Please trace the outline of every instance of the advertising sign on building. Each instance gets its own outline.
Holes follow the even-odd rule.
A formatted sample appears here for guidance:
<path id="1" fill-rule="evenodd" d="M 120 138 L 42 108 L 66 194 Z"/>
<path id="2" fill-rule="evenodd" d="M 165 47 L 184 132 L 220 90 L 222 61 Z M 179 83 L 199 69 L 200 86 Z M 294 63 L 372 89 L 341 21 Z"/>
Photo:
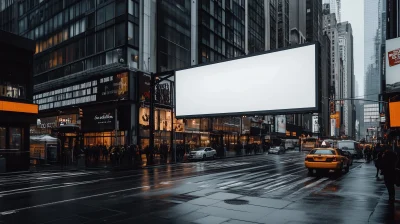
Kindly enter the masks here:
<path id="1" fill-rule="evenodd" d="M 108 110 L 106 110 L 89 112 L 85 112 L 85 115 L 83 119 L 83 126 L 85 131 L 99 131 L 114 130 L 115 128 L 115 111 L 112 109 Z"/>
<path id="2" fill-rule="evenodd" d="M 308 132 L 311 132 L 312 130 L 312 118 L 311 114 L 307 114 L 303 115 L 303 129 Z"/>
<path id="3" fill-rule="evenodd" d="M 319 133 L 319 127 L 318 116 L 314 116 L 316 115 L 312 116 L 313 125 L 312 128 L 312 132 L 315 133 Z"/>
<path id="4" fill-rule="evenodd" d="M 331 136 L 336 136 L 336 132 L 335 134 L 336 130 L 336 119 L 330 119 L 330 126 L 331 132 Z"/>
<path id="5" fill-rule="evenodd" d="M 286 133 L 286 116 L 284 115 L 278 115 L 276 116 L 275 117 L 275 127 L 276 132 L 281 133 L 287 134 Z"/>
<path id="6" fill-rule="evenodd" d="M 150 83 L 150 75 L 142 73 L 139 76 L 139 97 L 140 101 L 150 102 Z"/>
<path id="7" fill-rule="evenodd" d="M 124 73 L 120 73 L 112 76 L 101 78 L 99 81 L 98 88 L 97 101 L 106 101 L 118 99 L 128 98 L 129 85 L 128 80 L 128 73 L 126 72 Z"/>
<path id="8" fill-rule="evenodd" d="M 386 64 L 386 91 L 389 92 L 400 92 L 400 38 L 396 38 L 394 39 L 386 40 L 386 53 L 387 57 Z"/>

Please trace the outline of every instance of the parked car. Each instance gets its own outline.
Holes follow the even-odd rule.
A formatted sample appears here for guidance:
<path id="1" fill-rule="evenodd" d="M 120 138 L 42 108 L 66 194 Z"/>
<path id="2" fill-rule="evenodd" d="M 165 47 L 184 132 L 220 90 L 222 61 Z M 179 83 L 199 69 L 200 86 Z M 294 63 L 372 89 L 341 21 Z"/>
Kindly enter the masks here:
<path id="1" fill-rule="evenodd" d="M 188 158 L 190 160 L 199 160 L 203 159 L 204 160 L 208 158 L 212 158 L 215 159 L 217 154 L 216 150 L 210 147 L 199 147 L 189 153 Z"/>
<path id="2" fill-rule="evenodd" d="M 342 173 L 343 169 L 347 172 L 349 171 L 350 163 L 349 159 L 346 156 L 342 155 L 342 151 L 334 148 L 315 148 L 306 156 L 305 161 L 305 167 L 309 169 L 310 174 L 312 174 L 314 170 L 333 170 L 337 173 Z"/>
<path id="3" fill-rule="evenodd" d="M 285 153 L 285 147 L 282 145 L 278 146 L 273 146 L 269 149 L 268 154 L 279 154 L 277 155 Z"/>

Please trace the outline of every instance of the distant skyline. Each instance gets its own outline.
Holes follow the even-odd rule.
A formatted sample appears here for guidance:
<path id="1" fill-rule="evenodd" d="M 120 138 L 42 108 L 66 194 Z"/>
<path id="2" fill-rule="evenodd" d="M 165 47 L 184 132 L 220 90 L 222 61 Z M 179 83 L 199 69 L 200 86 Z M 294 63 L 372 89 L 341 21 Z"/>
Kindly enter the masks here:
<path id="1" fill-rule="evenodd" d="M 356 83 L 358 83 L 358 91 L 355 93 L 356 97 L 363 96 L 364 94 L 364 77 L 365 73 L 364 68 L 364 0 L 341 0 L 341 18 L 342 22 L 348 21 L 352 25 L 354 42 L 354 72 L 356 79 Z"/>

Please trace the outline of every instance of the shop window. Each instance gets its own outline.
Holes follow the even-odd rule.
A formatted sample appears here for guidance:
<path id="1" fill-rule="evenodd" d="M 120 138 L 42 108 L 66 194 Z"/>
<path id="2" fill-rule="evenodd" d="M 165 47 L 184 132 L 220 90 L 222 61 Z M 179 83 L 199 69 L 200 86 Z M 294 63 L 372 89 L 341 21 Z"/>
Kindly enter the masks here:
<path id="1" fill-rule="evenodd" d="M 10 149 L 18 149 L 18 150 L 22 149 L 22 129 L 20 128 L 14 128 L 10 127 L 9 129 L 10 135 L 9 134 L 10 140 Z"/>
<path id="2" fill-rule="evenodd" d="M 6 128 L 4 127 L 0 127 L 0 150 L 3 149 L 7 148 L 6 147 Z"/>

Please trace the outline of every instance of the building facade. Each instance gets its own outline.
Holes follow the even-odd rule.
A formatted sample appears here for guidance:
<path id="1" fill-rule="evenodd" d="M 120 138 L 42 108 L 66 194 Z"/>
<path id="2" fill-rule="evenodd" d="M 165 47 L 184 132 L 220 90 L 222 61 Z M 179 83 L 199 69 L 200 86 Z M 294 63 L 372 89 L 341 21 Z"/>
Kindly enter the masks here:
<path id="1" fill-rule="evenodd" d="M 331 14 L 335 14 L 335 16 L 337 23 L 340 23 L 341 21 L 341 0 L 323 0 L 322 4 L 328 4 L 329 6 L 329 13 Z"/>
<path id="2" fill-rule="evenodd" d="M 343 22 L 338 24 L 339 39 L 339 50 L 340 56 L 343 61 L 343 75 L 342 80 L 343 98 L 348 100 L 343 101 L 343 116 L 344 134 L 348 136 L 353 137 L 355 125 L 355 116 L 354 118 L 355 110 L 354 101 L 349 99 L 354 98 L 354 86 L 355 82 L 354 69 L 353 46 L 353 37 L 351 24 L 347 22 Z"/>
<path id="3" fill-rule="evenodd" d="M 306 1 L 304 0 L 291 0 L 293 1 L 289 1 L 289 20 L 290 44 L 293 45 L 305 43 L 306 39 Z"/>
<path id="4" fill-rule="evenodd" d="M 0 64 L 1 68 L 0 73 L 0 150 L 1 164 L 0 173 L 6 171 L 6 172 L 15 171 L 28 170 L 30 165 L 30 160 L 29 156 L 30 148 L 30 124 L 36 124 L 36 117 L 38 113 L 38 106 L 33 103 L 32 95 L 33 57 L 35 46 L 33 41 L 16 35 L 11 33 L 0 30 Z M 5 163 L 5 171 L 1 168 Z"/>

